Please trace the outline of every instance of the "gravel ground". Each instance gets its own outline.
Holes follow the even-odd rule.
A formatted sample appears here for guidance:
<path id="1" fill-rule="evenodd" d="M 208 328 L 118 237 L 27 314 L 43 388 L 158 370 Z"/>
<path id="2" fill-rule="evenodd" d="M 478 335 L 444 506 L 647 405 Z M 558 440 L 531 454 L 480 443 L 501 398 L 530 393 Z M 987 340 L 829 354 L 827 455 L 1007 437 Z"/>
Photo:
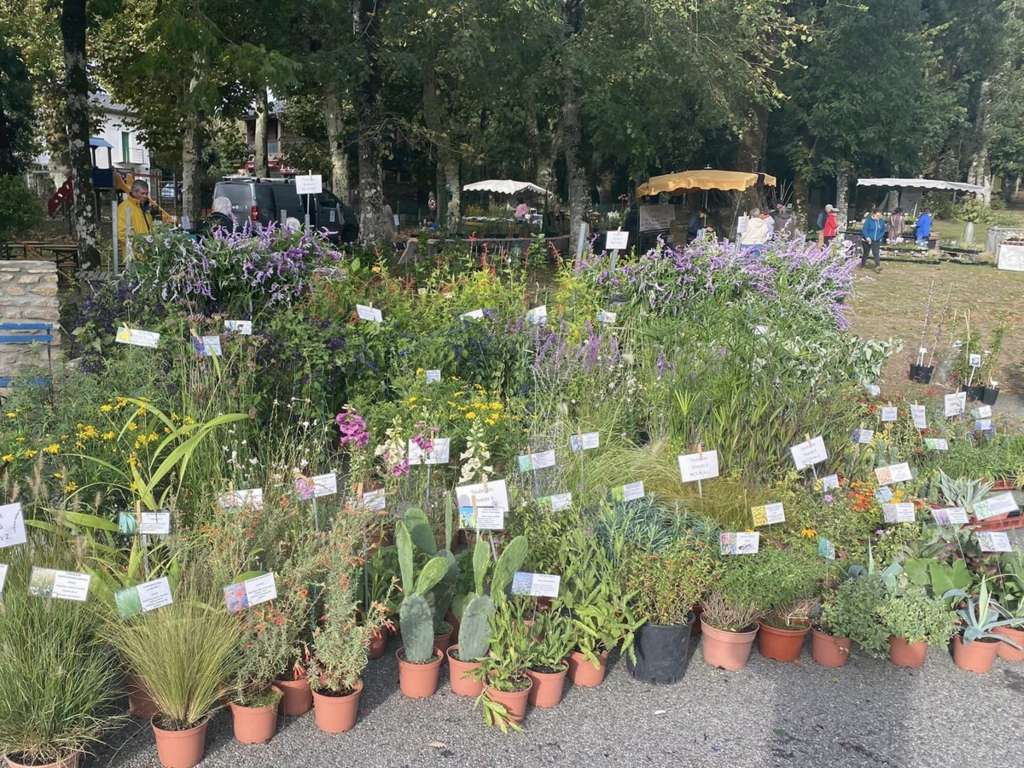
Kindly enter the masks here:
<path id="1" fill-rule="evenodd" d="M 678 766 L 682 768 L 780 766 L 878 767 L 893 768 L 956 765 L 966 768 L 1005 768 L 1020 764 L 1019 746 L 1024 736 L 1024 665 L 1010 665 L 998 659 L 991 674 L 980 676 L 957 669 L 947 653 L 933 648 L 923 671 L 910 671 L 855 653 L 844 669 L 828 670 L 813 664 L 807 648 L 798 664 L 769 662 L 754 651 L 749 665 L 738 674 L 707 668 L 698 650 L 683 681 L 673 686 L 652 686 L 631 680 L 623 663 L 614 663 L 607 680 L 597 689 L 567 689 L 564 701 L 554 710 L 531 710 L 522 733 L 505 735 L 485 727 L 473 702 L 450 694 L 445 666 L 440 690 L 429 700 L 407 701 L 398 691 L 394 643 L 389 654 L 368 667 L 357 726 L 347 734 L 332 736 L 317 731 L 311 714 L 282 722 L 276 736 L 267 745 L 243 746 L 233 741 L 229 713 L 219 712 L 210 728 L 204 765 L 208 768 L 266 768 L 270 766 L 350 767 L 459 766 Z M 120 768 L 158 767 L 150 726 L 136 719 L 111 741 L 113 750 L 87 763 Z"/>

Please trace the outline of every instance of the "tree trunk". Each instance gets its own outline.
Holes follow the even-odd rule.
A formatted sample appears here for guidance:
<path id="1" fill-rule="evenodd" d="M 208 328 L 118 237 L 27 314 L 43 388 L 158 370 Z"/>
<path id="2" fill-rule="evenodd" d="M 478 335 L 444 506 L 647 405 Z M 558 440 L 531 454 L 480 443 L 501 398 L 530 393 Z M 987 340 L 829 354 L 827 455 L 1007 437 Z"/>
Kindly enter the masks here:
<path id="1" fill-rule="evenodd" d="M 60 24 L 63 46 L 65 105 L 65 123 L 68 142 L 68 151 L 73 187 L 74 224 L 80 264 L 96 269 L 100 264 L 94 190 L 92 184 L 92 162 L 89 144 L 90 132 L 89 86 L 87 72 L 86 34 L 87 30 L 86 0 L 62 0 L 60 16 Z"/>
<path id="2" fill-rule="evenodd" d="M 982 197 L 986 205 L 991 204 L 992 186 L 993 181 L 989 161 L 989 134 L 987 126 L 987 115 L 990 105 L 990 82 L 986 80 L 981 83 L 979 99 L 975 124 L 975 135 L 976 149 L 973 155 L 968 175 L 968 183 L 974 184 L 984 187 Z"/>
<path id="3" fill-rule="evenodd" d="M 445 128 L 448 122 L 437 91 L 436 73 L 433 66 L 434 57 L 429 55 L 425 57 L 423 69 L 423 105 L 424 119 L 437 155 L 438 188 L 441 193 L 441 183 L 443 177 L 443 192 L 438 199 L 444 200 L 443 219 L 439 213 L 439 222 L 443 222 L 444 231 L 451 233 L 457 232 L 461 224 L 461 190 L 458 158 L 451 150 L 450 139 Z"/>
<path id="4" fill-rule="evenodd" d="M 755 104 L 748 112 L 736 154 L 736 170 L 758 173 L 764 171 L 764 160 L 767 148 L 767 110 L 763 105 Z M 740 206 L 743 211 L 754 207 L 763 208 L 769 203 L 765 196 L 765 189 L 763 185 L 756 185 L 741 193 L 740 198 Z"/>
<path id="5" fill-rule="evenodd" d="M 323 107 L 326 131 L 330 150 L 332 192 L 344 203 L 349 204 L 349 190 L 348 157 L 344 135 L 344 124 L 341 105 L 337 93 L 336 87 L 332 84 L 327 87 L 325 93 Z"/>
<path id="6" fill-rule="evenodd" d="M 848 211 L 848 197 L 849 175 L 848 171 L 844 169 L 837 173 L 836 182 L 836 215 L 838 230 L 838 237 L 842 240 L 842 234 L 845 230 L 847 225 Z"/>
<path id="7" fill-rule="evenodd" d="M 189 110 L 185 115 L 182 138 L 182 216 L 188 216 L 190 225 L 194 227 L 199 218 L 200 209 L 199 190 L 199 115 L 193 110 Z"/>
<path id="8" fill-rule="evenodd" d="M 585 173 L 580 156 L 581 128 L 579 109 L 579 78 L 570 62 L 563 70 L 561 120 L 561 146 L 565 159 L 568 191 L 568 202 L 570 222 L 570 238 L 569 245 L 574 254 L 588 207 L 589 197 Z M 563 23 L 567 40 L 580 33 L 583 23 L 583 0 L 564 0 L 562 7 Z"/>
<path id="9" fill-rule="evenodd" d="M 380 133 L 382 120 L 380 98 L 382 79 L 380 56 L 381 39 L 380 26 L 387 0 L 352 0 L 353 29 L 356 38 L 361 41 L 364 58 L 362 71 L 354 92 L 355 107 L 358 123 L 358 154 L 360 242 L 371 245 L 386 239 L 386 226 L 383 209 L 384 203 L 380 164 Z"/>
<path id="10" fill-rule="evenodd" d="M 267 88 L 264 86 L 257 89 L 255 110 L 254 149 L 254 174 L 258 177 L 269 177 L 269 171 L 267 145 L 268 121 L 269 105 Z"/>

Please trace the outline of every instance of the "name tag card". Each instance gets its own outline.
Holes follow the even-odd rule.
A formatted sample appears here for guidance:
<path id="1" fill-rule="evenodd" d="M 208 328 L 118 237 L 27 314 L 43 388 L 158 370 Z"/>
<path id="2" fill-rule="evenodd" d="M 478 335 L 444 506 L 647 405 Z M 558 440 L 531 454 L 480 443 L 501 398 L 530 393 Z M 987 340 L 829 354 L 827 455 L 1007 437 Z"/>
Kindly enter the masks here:
<path id="1" fill-rule="evenodd" d="M 604 310 L 599 310 L 596 316 L 597 322 L 603 324 L 614 324 L 617 319 L 617 313 Z"/>
<path id="2" fill-rule="evenodd" d="M 644 485 L 642 481 L 637 481 L 632 483 L 626 484 L 612 489 L 611 493 L 613 501 L 623 502 L 627 502 L 643 498 L 645 495 Z"/>
<path id="3" fill-rule="evenodd" d="M 170 532 L 170 522 L 171 514 L 167 511 L 156 511 L 152 512 L 141 512 L 140 516 L 139 533 L 143 535 L 168 535 Z"/>
<path id="4" fill-rule="evenodd" d="M 552 512 L 558 512 L 569 508 L 572 504 L 572 493 L 561 493 L 537 499 L 542 505 L 549 506 Z"/>
<path id="5" fill-rule="evenodd" d="M 957 417 L 964 414 L 966 407 L 966 392 L 960 392 L 944 395 L 944 417 L 949 418 Z"/>
<path id="6" fill-rule="evenodd" d="M 425 379 L 426 383 L 436 383 L 441 381 L 441 369 L 430 369 L 425 371 Z"/>
<path id="7" fill-rule="evenodd" d="M 461 319 L 465 319 L 480 320 L 484 319 L 484 313 L 483 309 L 475 309 L 464 313 L 463 312 L 460 316 Z"/>
<path id="8" fill-rule="evenodd" d="M 294 177 L 295 183 L 295 190 L 298 195 L 318 195 L 323 192 L 322 179 L 322 174 L 311 174 L 307 175 L 297 175 Z"/>
<path id="9" fill-rule="evenodd" d="M 914 425 L 918 430 L 923 430 L 927 428 L 927 420 L 926 407 L 923 405 L 911 405 L 910 408 L 911 417 Z"/>
<path id="10" fill-rule="evenodd" d="M 234 333 L 241 335 L 252 335 L 253 329 L 253 325 L 251 320 L 224 320 L 225 330 Z"/>
<path id="11" fill-rule="evenodd" d="M 231 491 L 221 494 L 218 498 L 219 505 L 224 509 L 233 509 L 248 506 L 254 509 L 262 509 L 263 505 L 263 489 L 260 488 Z"/>
<path id="12" fill-rule="evenodd" d="M 721 533 L 719 537 L 720 549 L 720 555 L 724 556 L 729 555 L 743 555 L 756 554 L 759 550 L 759 533 L 755 532 L 731 532 L 727 533 Z"/>
<path id="13" fill-rule="evenodd" d="M 123 589 L 115 593 L 115 602 L 119 613 L 122 617 L 127 618 L 172 604 L 172 597 L 168 580 L 164 577 Z"/>
<path id="14" fill-rule="evenodd" d="M 504 479 L 456 487 L 456 495 L 462 527 L 484 530 L 504 530 L 504 515 L 509 509 L 506 483 Z"/>
<path id="15" fill-rule="evenodd" d="M 383 322 L 382 311 L 379 309 L 364 305 L 356 304 L 357 315 L 361 320 L 379 323 Z"/>
<path id="16" fill-rule="evenodd" d="M 827 460 L 828 456 L 822 436 L 818 436 L 805 442 L 795 445 L 790 448 L 797 470 L 803 470 L 816 464 Z"/>
<path id="17" fill-rule="evenodd" d="M 877 501 L 884 503 L 890 501 L 893 497 L 893 493 L 891 489 L 885 486 L 883 486 L 876 489 L 874 494 Z"/>
<path id="18" fill-rule="evenodd" d="M 556 458 L 554 450 L 547 450 L 542 452 L 519 455 L 517 461 L 520 472 L 529 472 L 556 466 Z"/>
<path id="19" fill-rule="evenodd" d="M 924 446 L 929 450 L 940 451 L 948 451 L 948 441 L 944 438 L 924 438 Z"/>
<path id="20" fill-rule="evenodd" d="M 885 522 L 890 524 L 912 522 L 916 519 L 914 503 L 887 503 L 883 505 L 883 517 Z"/>
<path id="21" fill-rule="evenodd" d="M 528 310 L 526 317 L 527 322 L 534 325 L 544 324 L 547 320 L 547 309 L 545 304 Z"/>
<path id="22" fill-rule="evenodd" d="M 1006 492 L 991 495 L 987 498 L 974 504 L 973 509 L 974 515 L 978 520 L 982 520 L 1001 515 L 1008 514 L 1018 509 L 1012 492 Z"/>
<path id="23" fill-rule="evenodd" d="M 1007 532 L 977 532 L 976 535 L 981 551 L 986 552 L 1009 552 L 1013 551 Z"/>
<path id="24" fill-rule="evenodd" d="M 819 556 L 829 560 L 836 560 L 836 552 L 835 545 L 828 539 L 824 537 L 819 537 L 818 544 L 818 552 Z"/>
<path id="25" fill-rule="evenodd" d="M 992 407 L 989 405 L 980 405 L 972 409 L 972 415 L 977 419 L 990 419 L 992 416 Z"/>
<path id="26" fill-rule="evenodd" d="M 976 419 L 974 427 L 976 431 L 989 431 L 993 429 L 991 419 Z"/>
<path id="27" fill-rule="evenodd" d="M 277 597 L 275 576 L 273 572 L 248 579 L 246 581 L 230 585 L 224 588 L 225 603 L 228 611 L 234 613 L 259 604 L 272 600 Z"/>
<path id="28" fill-rule="evenodd" d="M 884 423 L 897 421 L 898 415 L 898 411 L 897 407 L 891 406 L 885 406 L 880 409 L 881 413 L 880 420 Z"/>
<path id="29" fill-rule="evenodd" d="M 612 230 L 606 232 L 606 250 L 625 250 L 628 246 L 629 230 Z"/>
<path id="30" fill-rule="evenodd" d="M 935 508 L 931 510 L 933 518 L 936 524 L 941 525 L 966 525 L 968 522 L 968 517 L 966 511 L 961 507 L 948 507 L 946 508 Z"/>
<path id="31" fill-rule="evenodd" d="M 27 539 L 21 503 L 13 503 L 0 506 L 0 548 L 8 547 L 26 543 Z"/>
<path id="32" fill-rule="evenodd" d="M 576 453 L 587 450 L 595 449 L 599 447 L 599 432 L 590 432 L 571 436 L 570 439 L 570 448 L 572 452 Z"/>
<path id="33" fill-rule="evenodd" d="M 337 477 L 335 472 L 322 474 L 311 477 L 313 488 L 313 496 L 318 498 L 337 494 Z"/>
<path id="34" fill-rule="evenodd" d="M 874 435 L 874 430 L 860 428 L 858 429 L 854 429 L 852 435 L 852 442 L 859 444 L 870 444 Z"/>
<path id="35" fill-rule="evenodd" d="M 79 602 L 86 601 L 91 580 L 91 575 L 82 573 L 63 571 L 47 568 L 33 567 L 30 576 L 29 592 L 32 596 L 67 600 Z"/>
<path id="36" fill-rule="evenodd" d="M 386 497 L 384 488 L 375 490 L 363 492 L 362 503 L 366 510 L 370 511 L 381 512 L 386 510 Z"/>
<path id="37" fill-rule="evenodd" d="M 876 478 L 879 485 L 889 485 L 895 483 L 908 481 L 912 479 L 912 474 L 908 463 L 905 462 L 875 469 Z"/>
<path id="38" fill-rule="evenodd" d="M 831 474 L 821 478 L 821 482 L 822 492 L 826 492 L 840 488 L 839 487 L 839 480 L 837 474 Z"/>
<path id="39" fill-rule="evenodd" d="M 772 503 L 764 505 L 752 507 L 753 525 L 756 527 L 785 522 L 784 507 L 782 503 Z"/>
<path id="40" fill-rule="evenodd" d="M 719 476 L 719 468 L 717 450 L 712 450 L 678 456 L 678 462 L 683 482 L 691 482 L 715 478 Z"/>
<path id="41" fill-rule="evenodd" d="M 119 343 L 150 348 L 157 348 L 160 337 L 160 333 L 122 327 L 118 329 L 114 340 Z"/>
<path id="42" fill-rule="evenodd" d="M 222 351 L 220 336 L 203 336 L 198 338 L 193 338 L 193 346 L 197 354 L 203 357 L 222 357 Z"/>
<path id="43" fill-rule="evenodd" d="M 560 575 L 545 574 L 517 571 L 514 575 L 511 590 L 512 594 L 539 597 L 557 598 L 560 586 Z"/>
<path id="44" fill-rule="evenodd" d="M 975 368 L 979 368 L 982 364 L 982 358 L 981 354 L 969 354 L 969 363 L 970 367 Z"/>
<path id="45" fill-rule="evenodd" d="M 408 440 L 408 461 L 410 465 L 430 465 L 445 464 L 449 463 L 450 438 L 434 438 L 429 452 L 424 453 L 420 447 L 414 440 Z"/>

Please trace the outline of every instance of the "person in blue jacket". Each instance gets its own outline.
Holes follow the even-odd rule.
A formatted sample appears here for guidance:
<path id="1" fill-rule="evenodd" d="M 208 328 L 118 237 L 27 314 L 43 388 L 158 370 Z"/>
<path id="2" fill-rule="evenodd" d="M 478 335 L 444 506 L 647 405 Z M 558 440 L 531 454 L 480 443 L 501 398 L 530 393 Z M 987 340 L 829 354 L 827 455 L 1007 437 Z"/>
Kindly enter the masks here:
<path id="1" fill-rule="evenodd" d="M 929 209 L 925 208 L 917 221 L 916 225 L 915 238 L 919 246 L 926 246 L 931 234 L 933 223 L 932 216 Z"/>
<path id="2" fill-rule="evenodd" d="M 863 250 L 861 260 L 861 267 L 865 267 L 869 254 L 873 256 L 876 271 L 880 270 L 880 246 L 886 232 L 886 224 L 881 215 L 881 210 L 874 208 L 869 218 L 864 221 L 862 229 L 862 242 Z"/>

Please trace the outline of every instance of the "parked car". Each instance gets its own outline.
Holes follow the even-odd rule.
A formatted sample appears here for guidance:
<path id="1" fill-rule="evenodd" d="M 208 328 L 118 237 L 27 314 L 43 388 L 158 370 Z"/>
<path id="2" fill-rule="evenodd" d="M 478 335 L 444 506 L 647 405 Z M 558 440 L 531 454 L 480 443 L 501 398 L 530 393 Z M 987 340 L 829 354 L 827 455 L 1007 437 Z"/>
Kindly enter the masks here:
<path id="1" fill-rule="evenodd" d="M 244 176 L 225 178 L 217 182 L 213 195 L 215 216 L 218 198 L 226 198 L 230 203 L 231 213 L 237 226 L 246 219 L 266 225 L 272 222 L 282 222 L 291 217 L 303 223 L 306 211 L 306 198 L 296 193 L 293 179 L 272 179 Z M 343 203 L 329 191 L 325 190 L 318 195 L 310 196 L 309 208 L 311 226 L 328 231 L 330 240 L 336 242 L 353 242 L 358 238 L 359 230 L 358 219 L 354 210 Z"/>

